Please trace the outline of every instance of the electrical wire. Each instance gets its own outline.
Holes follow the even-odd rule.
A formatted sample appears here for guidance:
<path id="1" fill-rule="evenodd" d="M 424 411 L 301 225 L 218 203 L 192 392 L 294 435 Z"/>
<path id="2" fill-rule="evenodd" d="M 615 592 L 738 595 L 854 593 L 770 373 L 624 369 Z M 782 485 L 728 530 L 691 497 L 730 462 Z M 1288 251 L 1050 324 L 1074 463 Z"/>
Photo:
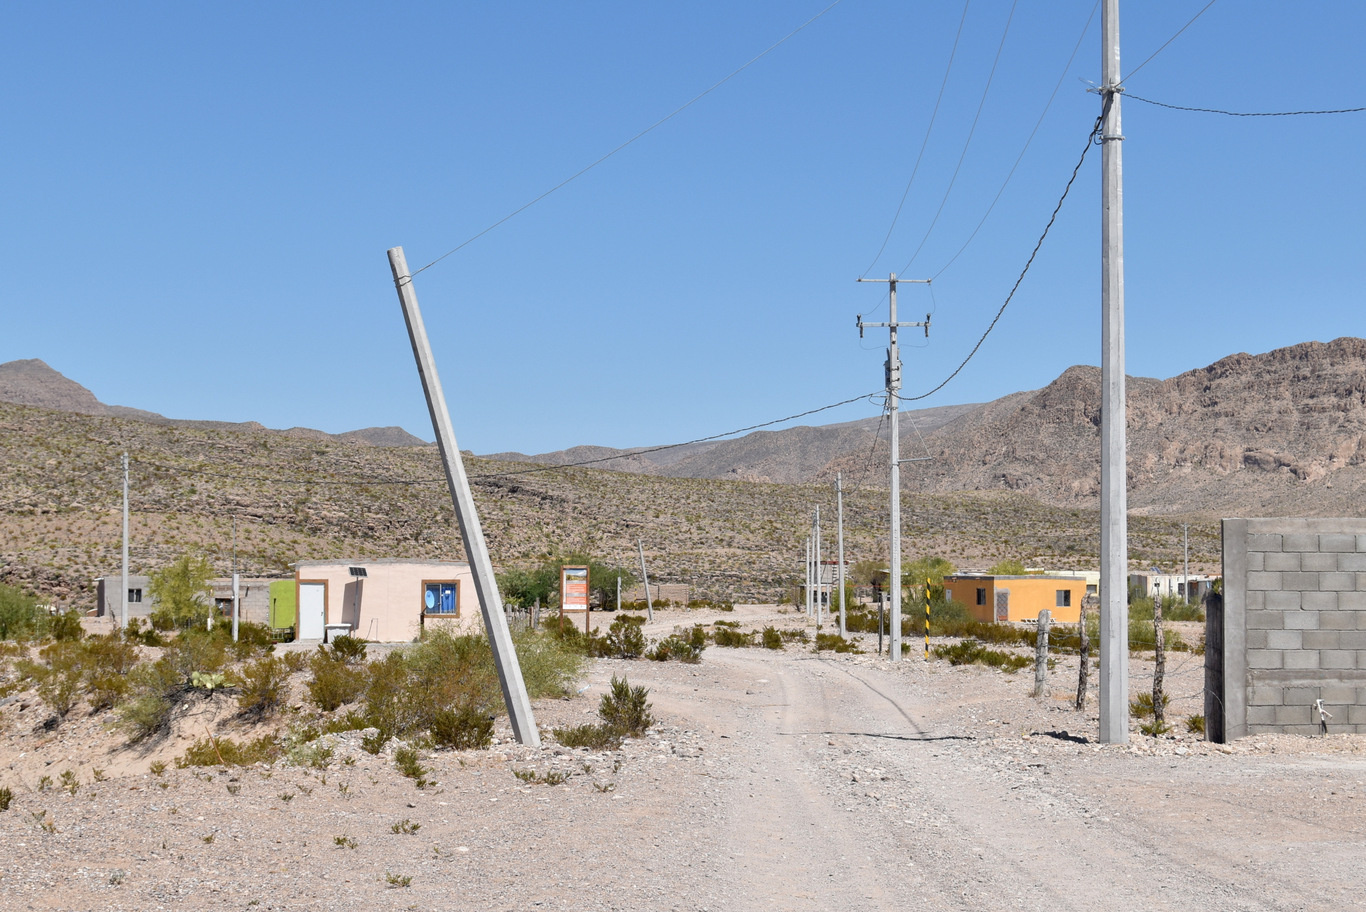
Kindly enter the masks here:
<path id="1" fill-rule="evenodd" d="M 837 6 L 843 0 L 835 0 L 830 4 L 763 51 L 664 117 L 656 121 L 599 158 L 541 194 L 412 273 L 413 278 L 487 234 L 588 172 L 675 117 L 766 56 Z"/>
<path id="2" fill-rule="evenodd" d="M 923 159 L 937 116 L 952 68 L 970 4 L 970 0 L 965 0 L 963 12 L 956 34 L 940 89 L 913 169 L 895 213 L 881 246 L 870 264 L 862 273 L 861 278 L 865 278 L 881 257 L 885 250 L 902 211 Z"/>
<path id="3" fill-rule="evenodd" d="M 1068 60 L 1034 127 L 1002 184 L 983 216 L 962 246 L 931 278 L 936 279 L 952 265 L 973 241 L 987 220 L 1009 184 L 1041 126 L 1089 30 L 1102 0 L 1096 0 L 1091 12 Z"/>
<path id="4" fill-rule="evenodd" d="M 89 471 L 72 479 L 67 480 L 53 487 L 33 492 L 23 497 L 0 504 L 0 510 L 23 504 L 36 498 L 58 492 L 72 484 L 109 470 L 107 466 Z"/>
<path id="5" fill-rule="evenodd" d="M 957 376 L 975 355 L 999 320 L 1031 267 L 1061 208 L 1099 131 L 1104 115 L 1096 119 L 1093 129 L 1088 135 L 1085 147 L 1051 215 L 1025 265 L 1006 298 L 987 328 L 969 353 L 948 377 L 938 385 L 927 392 L 912 397 L 902 397 L 902 402 L 911 402 L 925 399 L 942 389 Z"/>
<path id="6" fill-rule="evenodd" d="M 1168 46 L 1207 11 L 1217 0 L 1210 0 L 1207 4 L 1178 31 L 1139 65 L 1127 73 L 1121 84 L 1125 82 L 1145 66 Z"/>
<path id="7" fill-rule="evenodd" d="M 174 467 L 138 459 L 129 463 L 174 473 L 221 478 L 236 481 L 251 481 L 275 484 L 317 486 L 350 486 L 425 485 L 443 484 L 445 479 L 322 479 L 318 478 L 300 479 L 229 474 L 184 467 Z"/>
<path id="8" fill-rule="evenodd" d="M 625 453 L 558 465 L 542 466 L 524 470 L 471 474 L 470 479 L 501 477 L 531 474 L 590 465 L 628 457 L 664 451 L 700 443 L 709 442 L 760 429 L 804 417 L 863 400 L 870 400 L 884 392 L 880 390 L 862 395 L 785 417 L 726 432 L 678 443 L 634 450 Z"/>
<path id="9" fill-rule="evenodd" d="M 958 162 L 936 212 L 919 244 L 901 273 L 906 273 L 916 260 L 932 233 L 944 209 L 964 162 L 987 99 L 1009 32 L 1018 0 L 1014 0 L 980 101 Z"/>
<path id="10" fill-rule="evenodd" d="M 1328 115 L 1354 113 L 1366 111 L 1366 107 L 1359 107 L 1340 109 L 1286 111 L 1278 112 L 1239 112 L 1217 109 L 1198 107 L 1181 106 L 1162 102 L 1138 96 L 1125 92 L 1125 98 L 1168 109 L 1182 111 L 1217 114 L 1236 117 L 1281 117 L 1311 115 Z"/>

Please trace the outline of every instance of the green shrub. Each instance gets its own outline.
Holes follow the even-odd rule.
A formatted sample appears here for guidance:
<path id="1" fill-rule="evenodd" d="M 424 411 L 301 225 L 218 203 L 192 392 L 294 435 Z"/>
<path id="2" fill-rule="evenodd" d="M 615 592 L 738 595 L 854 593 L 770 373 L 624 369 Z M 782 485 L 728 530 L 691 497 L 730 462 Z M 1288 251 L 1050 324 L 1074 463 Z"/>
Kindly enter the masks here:
<path id="1" fill-rule="evenodd" d="M 713 641 L 719 647 L 739 648 L 753 646 L 753 634 L 739 631 L 727 626 L 718 625 L 713 634 Z"/>
<path id="2" fill-rule="evenodd" d="M 975 639 L 969 638 L 953 645 L 941 645 L 933 648 L 932 653 L 938 658 L 946 659 L 953 665 L 980 664 L 1001 669 L 1012 673 L 1033 664 L 1033 659 L 989 649 Z"/>
<path id="3" fill-rule="evenodd" d="M 554 736 L 559 743 L 568 748 L 586 748 L 592 750 L 613 750 L 620 747 L 624 736 L 620 730 L 606 723 L 584 724 L 567 728 L 557 728 L 553 730 Z"/>
<path id="4" fill-rule="evenodd" d="M 417 788 L 424 789 L 431 783 L 425 777 L 431 771 L 420 764 L 420 756 L 415 748 L 408 747 L 400 747 L 394 753 L 394 760 L 396 766 L 402 775 L 413 780 Z"/>
<path id="5" fill-rule="evenodd" d="M 777 629 L 772 626 L 766 626 L 762 632 L 762 644 L 764 648 L 775 650 L 783 650 L 783 638 Z"/>
<path id="6" fill-rule="evenodd" d="M 266 735 L 249 742 L 238 742 L 230 738 L 207 738 L 198 740 L 180 757 L 175 760 L 177 768 L 213 766 L 249 766 L 259 763 L 268 763 L 280 758 L 282 748 L 273 737 Z"/>
<path id="7" fill-rule="evenodd" d="M 79 613 L 73 609 L 54 614 L 51 618 L 49 630 L 51 637 L 60 642 L 72 642 L 81 640 L 84 635 L 84 630 Z"/>
<path id="8" fill-rule="evenodd" d="M 139 664 L 129 675 L 129 698 L 117 707 L 118 726 L 125 731 L 134 743 L 166 732 L 173 711 L 192 691 L 187 682 L 188 675 L 180 674 L 168 654 L 154 662 Z"/>
<path id="9" fill-rule="evenodd" d="M 344 662 L 352 665 L 364 662 L 367 654 L 367 641 L 362 638 L 346 635 L 341 635 L 332 639 L 331 650 L 335 657 Z"/>
<path id="10" fill-rule="evenodd" d="M 238 689 L 238 706 L 241 714 L 259 719 L 268 718 L 284 706 L 288 698 L 288 668 L 281 659 L 272 655 L 267 655 L 244 667 L 236 676 L 236 685 Z"/>
<path id="11" fill-rule="evenodd" d="M 648 689 L 643 686 L 631 687 L 625 678 L 618 678 L 614 675 L 611 680 L 609 692 L 602 696 L 599 707 L 599 717 L 608 725 L 619 730 L 626 736 L 639 737 L 655 722 L 650 710 L 651 706 L 648 700 Z"/>
<path id="12" fill-rule="evenodd" d="M 35 597 L 14 586 L 0 584 L 0 640 L 9 640 L 32 639 L 46 634 L 50 619 L 46 611 L 40 607 Z"/>
<path id="13" fill-rule="evenodd" d="M 646 640 L 642 630 L 643 618 L 625 615 L 620 615 L 610 624 L 607 640 L 613 655 L 620 658 L 637 658 L 646 652 Z"/>
<path id="14" fill-rule="evenodd" d="M 815 640 L 815 651 L 833 651 L 837 653 L 857 653 L 861 652 L 857 645 L 833 633 L 817 633 Z"/>
<path id="15" fill-rule="evenodd" d="M 436 747 L 461 750 L 468 749 L 482 749 L 488 747 L 491 741 L 493 729 L 493 718 L 486 712 L 482 712 L 472 707 L 463 707 L 459 709 L 441 708 L 433 714 L 429 732 Z"/>
<path id="16" fill-rule="evenodd" d="M 306 685 L 311 701 L 324 711 L 331 712 L 360 698 L 366 687 L 366 676 L 364 671 L 339 660 L 320 647 L 319 651 L 308 657 L 308 666 L 312 675 Z"/>
<path id="17" fill-rule="evenodd" d="M 1205 717 L 1202 713 L 1186 717 L 1185 724 L 1188 731 L 1197 734 L 1204 735 L 1206 730 Z"/>
<path id="18" fill-rule="evenodd" d="M 0 812 L 8 811 L 12 803 L 14 795 L 13 791 L 8 787 L 0 787 Z"/>
<path id="19" fill-rule="evenodd" d="M 1151 692 L 1141 692 L 1136 695 L 1134 699 L 1129 702 L 1130 715 L 1145 719 L 1155 717 L 1155 705 Z M 1164 710 L 1170 701 L 1169 695 L 1163 694 L 1162 706 Z"/>

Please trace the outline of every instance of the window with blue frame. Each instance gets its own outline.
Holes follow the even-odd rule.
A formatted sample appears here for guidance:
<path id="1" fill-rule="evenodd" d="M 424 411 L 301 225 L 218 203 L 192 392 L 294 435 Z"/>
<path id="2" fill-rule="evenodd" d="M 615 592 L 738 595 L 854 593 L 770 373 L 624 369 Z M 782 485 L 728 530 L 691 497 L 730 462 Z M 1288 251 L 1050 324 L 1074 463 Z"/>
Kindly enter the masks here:
<path id="1" fill-rule="evenodd" d="M 423 613 L 428 616 L 449 617 L 459 617 L 458 581 L 423 581 Z"/>

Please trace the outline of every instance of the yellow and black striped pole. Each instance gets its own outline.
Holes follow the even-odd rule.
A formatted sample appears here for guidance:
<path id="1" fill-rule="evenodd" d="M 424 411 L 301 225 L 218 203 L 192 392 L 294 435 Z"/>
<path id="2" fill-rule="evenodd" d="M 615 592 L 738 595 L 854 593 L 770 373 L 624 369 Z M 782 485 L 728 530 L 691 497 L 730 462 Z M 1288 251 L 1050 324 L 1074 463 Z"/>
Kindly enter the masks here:
<path id="1" fill-rule="evenodd" d="M 930 581 L 927 577 L 925 592 L 925 635 L 924 658 L 927 662 L 929 658 L 930 620 Z"/>

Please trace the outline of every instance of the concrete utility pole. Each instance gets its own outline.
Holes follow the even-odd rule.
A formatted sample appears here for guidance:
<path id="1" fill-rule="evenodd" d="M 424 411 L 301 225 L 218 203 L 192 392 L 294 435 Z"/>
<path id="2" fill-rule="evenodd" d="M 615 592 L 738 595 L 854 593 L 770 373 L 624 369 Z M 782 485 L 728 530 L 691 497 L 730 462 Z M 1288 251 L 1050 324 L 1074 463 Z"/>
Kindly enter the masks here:
<path id="1" fill-rule="evenodd" d="M 900 327 L 923 327 L 927 339 L 930 325 L 930 316 L 923 322 L 898 322 L 896 292 L 898 282 L 930 284 L 930 279 L 900 280 L 892 272 L 887 280 L 858 279 L 859 282 L 877 282 L 886 281 L 889 285 L 889 322 L 865 323 L 859 313 L 856 322 L 862 339 L 866 327 L 885 327 L 889 329 L 889 345 L 885 369 L 891 439 L 890 474 L 891 493 L 889 590 L 891 599 L 889 657 L 892 662 L 901 662 L 901 572 L 899 442 L 898 401 L 901 384 L 901 363 L 899 358 L 898 331 Z"/>
<path id="2" fill-rule="evenodd" d="M 841 473 L 837 472 L 836 486 L 837 500 L 838 573 L 839 597 L 839 634 L 841 638 L 847 637 L 846 620 L 845 589 L 846 585 L 845 576 L 845 565 L 842 508 L 842 480 Z"/>
<path id="3" fill-rule="evenodd" d="M 819 506 L 816 506 L 814 514 L 814 538 L 815 546 L 814 561 L 816 592 L 816 618 L 817 628 L 821 626 L 823 619 L 824 591 L 823 570 L 821 560 L 821 553 L 822 549 Z"/>
<path id="4" fill-rule="evenodd" d="M 240 600 L 239 595 L 240 591 L 237 561 L 237 520 L 234 514 L 233 521 L 233 557 L 232 580 L 232 608 L 231 629 L 233 642 L 237 642 L 239 634 Z"/>
<path id="5" fill-rule="evenodd" d="M 812 588 L 812 539 L 809 534 L 805 542 L 805 579 L 804 590 L 805 610 L 808 617 L 812 617 L 813 611 Z"/>
<path id="6" fill-rule="evenodd" d="M 519 743 L 536 747 L 540 742 L 525 683 L 518 661 L 486 544 L 438 375 L 405 256 L 401 246 L 388 250 L 388 256 L 428 406 L 467 556 L 471 565 L 476 593 L 514 735 Z"/>
<path id="7" fill-rule="evenodd" d="M 1189 581 L 1189 555 L 1188 524 L 1183 524 L 1183 599 L 1187 604 L 1191 604 Z"/>
<path id="8" fill-rule="evenodd" d="M 642 574 L 643 585 L 647 607 L 647 620 L 652 623 L 653 619 L 652 601 L 650 592 L 648 576 L 643 551 L 643 543 L 641 539 L 638 539 L 638 551 Z"/>
<path id="9" fill-rule="evenodd" d="M 1103 63 L 1101 144 L 1102 152 L 1102 409 L 1100 636 L 1100 742 L 1122 744 L 1129 740 L 1128 675 L 1126 392 L 1124 326 L 1121 103 L 1118 0 L 1104 0 L 1102 16 Z"/>
<path id="10" fill-rule="evenodd" d="M 129 554 L 129 459 L 126 451 L 122 455 L 123 477 L 122 519 L 121 594 L 120 627 L 126 629 L 128 624 Z"/>

